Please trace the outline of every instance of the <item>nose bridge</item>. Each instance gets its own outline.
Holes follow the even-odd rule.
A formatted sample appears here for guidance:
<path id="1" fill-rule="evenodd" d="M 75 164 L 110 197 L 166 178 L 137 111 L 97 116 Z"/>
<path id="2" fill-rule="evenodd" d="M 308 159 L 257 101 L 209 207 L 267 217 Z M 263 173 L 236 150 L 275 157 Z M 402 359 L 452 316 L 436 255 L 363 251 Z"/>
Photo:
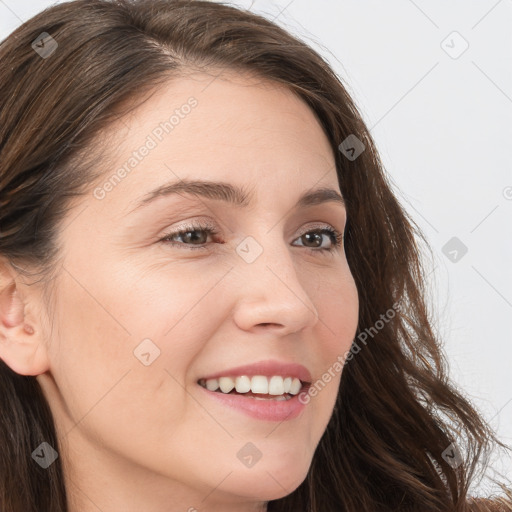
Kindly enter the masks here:
<path id="1" fill-rule="evenodd" d="M 318 320 L 318 314 L 297 271 L 289 243 L 285 241 L 279 229 L 260 224 L 260 229 L 247 236 L 238 244 L 236 251 L 241 259 L 237 273 L 244 284 L 242 294 L 242 305 L 238 310 L 238 319 L 245 328 L 258 324 L 279 324 L 292 331 L 300 330 L 305 327 L 313 325 Z"/>

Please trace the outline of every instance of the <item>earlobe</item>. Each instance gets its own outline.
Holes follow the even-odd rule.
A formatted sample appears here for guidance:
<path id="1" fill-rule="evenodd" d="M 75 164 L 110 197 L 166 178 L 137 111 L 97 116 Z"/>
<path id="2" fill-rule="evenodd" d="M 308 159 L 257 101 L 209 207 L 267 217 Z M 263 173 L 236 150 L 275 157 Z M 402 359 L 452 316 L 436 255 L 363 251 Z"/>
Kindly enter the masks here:
<path id="1" fill-rule="evenodd" d="M 13 278 L 7 279 L 5 268 L 1 268 L 0 273 L 0 358 L 15 372 L 21 375 L 38 375 L 45 372 L 49 369 L 49 362 L 46 348 L 40 333 L 34 323 L 35 319 L 26 319 L 26 306 L 16 283 Z"/>

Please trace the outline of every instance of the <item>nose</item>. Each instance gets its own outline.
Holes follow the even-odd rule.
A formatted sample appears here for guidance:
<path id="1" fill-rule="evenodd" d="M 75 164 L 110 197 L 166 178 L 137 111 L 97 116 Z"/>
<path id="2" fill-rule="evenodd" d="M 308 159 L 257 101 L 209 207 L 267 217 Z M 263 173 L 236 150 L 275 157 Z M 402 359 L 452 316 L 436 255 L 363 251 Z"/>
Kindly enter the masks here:
<path id="1" fill-rule="evenodd" d="M 277 237 L 265 236 L 266 243 L 260 256 L 250 264 L 243 260 L 238 262 L 236 273 L 241 297 L 236 306 L 234 317 L 235 321 L 240 328 L 248 331 L 264 328 L 274 328 L 280 336 L 313 327 L 318 320 L 318 313 L 304 286 L 304 278 L 298 275 L 294 257 L 286 243 Z M 308 279 L 313 279 L 312 273 Z"/>

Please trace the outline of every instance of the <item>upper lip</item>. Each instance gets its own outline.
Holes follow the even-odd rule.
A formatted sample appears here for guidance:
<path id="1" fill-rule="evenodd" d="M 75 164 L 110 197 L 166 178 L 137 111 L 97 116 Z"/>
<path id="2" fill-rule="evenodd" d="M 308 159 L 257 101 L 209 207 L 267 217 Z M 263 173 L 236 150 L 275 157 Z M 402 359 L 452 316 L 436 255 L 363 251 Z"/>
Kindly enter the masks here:
<path id="1" fill-rule="evenodd" d="M 308 369 L 303 365 L 295 363 L 282 362 L 277 360 L 264 360 L 248 365 L 244 365 L 218 371 L 203 377 L 204 380 L 213 379 L 221 377 L 233 377 L 245 375 L 250 376 L 260 375 L 270 377 L 274 376 L 293 377 L 297 378 L 304 383 L 311 383 L 312 378 Z"/>

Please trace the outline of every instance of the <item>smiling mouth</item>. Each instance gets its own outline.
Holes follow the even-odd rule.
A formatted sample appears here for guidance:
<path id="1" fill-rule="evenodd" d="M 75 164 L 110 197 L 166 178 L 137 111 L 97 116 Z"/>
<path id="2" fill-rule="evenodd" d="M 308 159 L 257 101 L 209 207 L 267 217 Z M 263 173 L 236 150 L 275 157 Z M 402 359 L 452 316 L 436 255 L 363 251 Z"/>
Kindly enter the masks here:
<path id="1" fill-rule="evenodd" d="M 288 377 L 284 378 L 279 376 L 268 377 L 259 375 L 251 378 L 247 376 L 231 377 L 221 377 L 218 379 L 201 379 L 197 382 L 200 386 L 210 391 L 222 394 L 237 395 L 247 398 L 258 400 L 263 400 L 286 401 L 291 399 L 307 387 L 309 383 L 303 382 L 296 378 Z"/>

